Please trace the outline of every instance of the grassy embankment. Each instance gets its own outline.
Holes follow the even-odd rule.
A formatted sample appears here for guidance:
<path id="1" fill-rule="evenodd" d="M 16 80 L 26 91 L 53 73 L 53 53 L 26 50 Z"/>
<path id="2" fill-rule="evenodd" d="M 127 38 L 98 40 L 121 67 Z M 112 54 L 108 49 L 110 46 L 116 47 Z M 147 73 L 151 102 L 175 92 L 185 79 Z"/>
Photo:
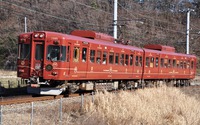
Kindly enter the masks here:
<path id="1" fill-rule="evenodd" d="M 69 99 L 63 99 L 62 120 L 62 124 L 75 125 L 80 125 L 78 124 L 87 125 L 140 125 L 178 125 L 200 125 L 200 112 L 199 108 L 200 104 L 200 87 L 177 88 L 173 87 L 161 87 L 159 88 L 150 88 L 142 89 L 132 92 L 109 93 L 107 92 L 101 93 L 97 93 L 94 97 L 94 104 L 91 100 L 91 97 L 85 98 L 84 108 L 81 112 L 80 108 L 80 98 Z M 59 124 L 59 110 L 60 105 L 59 101 L 55 101 L 51 102 L 46 102 L 39 104 L 34 104 L 34 124 L 40 125 Z M 4 107 L 4 112 L 3 119 L 5 124 L 28 124 L 30 121 L 30 108 L 24 109 L 21 107 L 30 107 L 30 104 L 23 104 L 18 107 L 12 106 L 12 111 L 10 106 L 7 110 L 12 112 L 6 112 L 6 107 Z M 71 101 L 74 100 L 78 99 L 79 101 Z"/>
<path id="2" fill-rule="evenodd" d="M 161 88 L 154 88 L 139 90 L 134 93 L 122 92 L 118 94 L 105 93 L 105 94 L 100 93 L 95 96 L 95 100 L 94 104 L 92 103 L 88 103 L 85 108 L 85 112 L 84 121 L 80 122 L 83 124 L 92 124 L 90 123 L 101 125 L 107 124 L 112 125 L 126 124 L 127 125 L 144 124 L 153 125 L 157 124 L 168 125 L 200 125 L 200 108 L 199 110 L 200 102 L 200 88 L 190 88 L 195 90 L 196 93 L 192 93 L 192 90 L 182 88 L 182 89 L 167 87 L 163 87 Z"/>

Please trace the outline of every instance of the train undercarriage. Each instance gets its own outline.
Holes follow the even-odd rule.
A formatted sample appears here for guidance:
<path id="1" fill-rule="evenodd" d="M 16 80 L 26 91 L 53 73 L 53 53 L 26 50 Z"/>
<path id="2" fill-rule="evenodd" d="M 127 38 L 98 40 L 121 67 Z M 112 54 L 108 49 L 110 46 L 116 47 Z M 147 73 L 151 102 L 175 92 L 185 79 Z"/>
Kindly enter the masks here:
<path id="1" fill-rule="evenodd" d="M 78 81 L 66 81 L 62 80 L 58 81 L 52 80 L 45 80 L 37 78 L 32 77 L 32 78 L 27 81 L 27 82 L 29 85 L 27 88 L 27 92 L 31 94 L 44 95 L 52 95 L 69 94 L 79 92 L 98 91 L 107 90 L 109 91 L 122 89 L 123 90 L 127 90 L 149 87 L 159 87 L 164 85 L 169 86 L 177 86 L 175 87 L 184 86 L 189 86 L 191 82 L 191 80 L 187 79 L 178 79 L 180 80 L 172 79 L 164 80 L 160 79 L 160 80 L 155 79 L 147 80 L 96 80 L 84 81 L 86 80 Z"/>

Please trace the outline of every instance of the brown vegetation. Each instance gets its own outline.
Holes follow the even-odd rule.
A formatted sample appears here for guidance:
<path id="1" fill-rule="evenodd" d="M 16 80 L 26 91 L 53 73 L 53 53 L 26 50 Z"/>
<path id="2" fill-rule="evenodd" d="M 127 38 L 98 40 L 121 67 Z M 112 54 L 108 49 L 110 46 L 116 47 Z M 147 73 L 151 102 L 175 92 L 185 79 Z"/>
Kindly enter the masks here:
<path id="1" fill-rule="evenodd" d="M 94 98 L 94 103 L 92 103 L 91 98 L 85 97 L 86 101 L 85 105 L 83 110 L 80 110 L 80 98 L 63 99 L 62 118 L 62 124 L 75 125 L 95 125 L 133 125 L 137 124 L 148 125 L 153 125 L 157 124 L 164 125 L 200 125 L 200 109 L 199 111 L 200 100 L 199 96 L 194 96 L 200 94 L 200 87 L 191 88 L 189 89 L 182 88 L 162 87 L 160 88 L 153 88 L 143 89 L 132 92 L 109 93 L 107 92 L 101 93 L 97 93 Z M 33 123 L 39 125 L 59 124 L 60 120 L 60 112 L 59 114 L 60 101 L 59 100 L 55 101 L 50 101 L 34 103 Z M 21 105 L 3 106 L 3 114 L 2 116 L 4 125 L 13 124 L 29 124 L 31 120 L 30 121 L 31 112 L 31 108 L 30 104 L 19 104 Z M 193 90 L 193 93 L 187 92 Z"/>
<path id="2" fill-rule="evenodd" d="M 153 125 L 157 124 L 172 125 L 184 125 L 191 124 L 196 125 L 200 124 L 200 111 L 199 109 L 200 101 L 191 96 L 185 95 L 180 89 L 165 87 L 155 89 L 151 89 L 139 90 L 134 93 L 126 92 L 122 92 L 118 94 L 105 93 L 105 94 L 100 93 L 96 95 L 94 104 L 91 103 L 86 105 L 86 111 L 89 117 L 84 123 L 85 124 L 91 123 L 96 124 L 105 124 L 115 125 L 122 124 L 127 125 L 144 124 Z"/>

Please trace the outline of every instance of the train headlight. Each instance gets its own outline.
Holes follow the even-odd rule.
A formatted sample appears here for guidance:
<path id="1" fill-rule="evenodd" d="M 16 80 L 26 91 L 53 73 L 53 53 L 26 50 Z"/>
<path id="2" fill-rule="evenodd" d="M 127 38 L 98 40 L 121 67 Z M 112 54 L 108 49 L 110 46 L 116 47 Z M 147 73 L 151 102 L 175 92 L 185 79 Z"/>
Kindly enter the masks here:
<path id="1" fill-rule="evenodd" d="M 36 39 L 39 35 L 39 33 L 36 33 L 34 36 Z"/>
<path id="2" fill-rule="evenodd" d="M 43 32 L 42 34 L 39 35 L 40 38 L 43 38 L 44 36 Z"/>
<path id="3" fill-rule="evenodd" d="M 53 66 L 49 64 L 48 65 L 47 64 L 45 68 L 47 71 L 51 71 L 53 68 Z"/>

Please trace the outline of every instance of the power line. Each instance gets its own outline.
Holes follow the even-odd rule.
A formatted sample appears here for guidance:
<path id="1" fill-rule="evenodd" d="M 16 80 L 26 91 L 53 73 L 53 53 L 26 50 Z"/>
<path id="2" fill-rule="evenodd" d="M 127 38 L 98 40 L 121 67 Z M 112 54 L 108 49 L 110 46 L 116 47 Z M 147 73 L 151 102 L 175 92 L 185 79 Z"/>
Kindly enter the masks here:
<path id="1" fill-rule="evenodd" d="M 27 10 L 31 12 L 38 13 L 49 16 L 50 17 L 62 20 L 69 21 L 68 19 L 63 18 L 59 17 L 49 14 L 41 12 L 40 12 L 36 10 L 31 9 L 17 5 L 13 3 L 10 3 L 6 1 L 2 0 L 2 2 L 4 2 L 8 4 L 10 4 L 14 6 L 18 7 L 22 9 Z"/>
<path id="2" fill-rule="evenodd" d="M 73 20 L 71 20 L 64 18 L 56 16 L 42 12 L 35 10 L 20 6 L 13 3 L 8 3 L 10 2 L 2 1 L 8 4 L 10 4 L 16 7 L 20 8 L 24 10 L 29 10 L 27 11 L 33 12 L 39 14 L 37 13 L 41 14 L 51 17 L 57 19 L 70 22 L 75 22 L 79 24 L 81 24 L 84 25 L 82 24 L 87 25 L 99 27 L 104 27 L 102 26 L 97 25 L 99 24 L 94 24 L 87 22 L 77 22 Z M 81 3 L 79 2 L 78 2 L 79 4 Z M 110 27 L 105 27 L 108 28 Z"/>
<path id="3" fill-rule="evenodd" d="M 139 15 L 139 16 L 151 19 L 151 20 L 155 20 L 161 22 L 169 24 L 168 23 L 170 22 L 158 19 L 154 19 L 154 18 L 149 16 L 143 15 L 137 12 L 133 12 L 136 13 Z M 128 10 L 126 8 L 125 9 L 121 4 L 119 5 L 127 11 L 130 11 Z M 171 24 L 176 25 L 181 25 L 176 23 L 171 23 Z M 132 2 L 131 3 L 136 5 L 136 3 Z"/>
<path id="4" fill-rule="evenodd" d="M 90 6 L 80 2 L 78 2 L 74 0 L 69 0 L 72 1 L 80 5 L 90 8 L 103 12 L 109 14 L 113 15 L 113 13 L 107 12 L 101 9 L 97 9 L 97 8 Z"/>
<path id="5" fill-rule="evenodd" d="M 143 15 L 139 14 L 141 13 L 136 13 L 139 15 L 143 17 L 151 19 L 151 20 L 160 22 L 169 24 L 169 22 L 161 20 L 155 19 L 151 17 Z M 133 14 L 128 11 L 130 10 L 128 10 L 119 3 L 118 2 L 119 6 L 120 6 L 129 13 L 129 14 L 135 16 Z M 185 32 L 178 31 L 167 29 L 162 29 L 165 30 L 166 30 L 174 32 L 183 33 Z M 140 19 L 130 19 L 132 20 L 127 20 L 130 21 L 136 21 Z M 151 27 L 155 27 L 160 28 L 160 27 L 154 25 L 154 26 Z M 172 23 L 173 25 L 177 25 L 178 24 Z M 145 25 L 149 25 L 144 23 L 143 23 Z M 178 25 L 180 25 L 179 23 Z M 135 13 L 135 12 L 134 11 L 134 13 Z"/>
<path id="6" fill-rule="evenodd" d="M 5 2 L 5 3 L 10 5 L 10 4 L 14 6 L 18 7 L 24 10 L 28 10 L 28 11 L 41 14 L 57 19 L 70 22 L 76 22 L 77 24 L 94 26 L 101 27 L 103 26 L 99 26 L 98 24 L 94 24 L 87 22 L 77 22 L 73 20 L 71 20 L 64 18 L 49 14 L 35 10 L 20 6 L 16 4 L 7 2 L 7 1 L 2 0 L 1 2 Z M 100 11 L 105 12 L 105 13 L 113 15 L 113 14 L 100 9 L 95 8 L 93 7 L 80 2 L 78 2 L 74 0 L 69 0 L 83 6 L 94 9 Z M 174 32 L 183 33 L 184 33 L 184 32 L 172 30 L 170 29 L 165 29 L 161 27 L 155 26 L 155 25 L 152 27 L 156 27 L 160 29 Z M 133 15 L 128 11 L 130 10 L 128 10 L 119 3 L 118 3 L 119 5 L 131 15 Z M 136 21 L 140 19 L 131 19 L 131 20 L 127 18 L 123 18 L 126 19 L 128 20 L 126 21 Z M 142 15 L 141 16 L 150 18 L 150 19 L 154 20 L 156 19 L 151 19 L 153 18 L 146 16 Z M 169 22 L 158 20 L 156 21 L 167 23 Z M 144 23 L 143 23 L 145 25 L 149 25 Z M 103 27 L 105 28 L 110 28 L 108 27 Z"/>

